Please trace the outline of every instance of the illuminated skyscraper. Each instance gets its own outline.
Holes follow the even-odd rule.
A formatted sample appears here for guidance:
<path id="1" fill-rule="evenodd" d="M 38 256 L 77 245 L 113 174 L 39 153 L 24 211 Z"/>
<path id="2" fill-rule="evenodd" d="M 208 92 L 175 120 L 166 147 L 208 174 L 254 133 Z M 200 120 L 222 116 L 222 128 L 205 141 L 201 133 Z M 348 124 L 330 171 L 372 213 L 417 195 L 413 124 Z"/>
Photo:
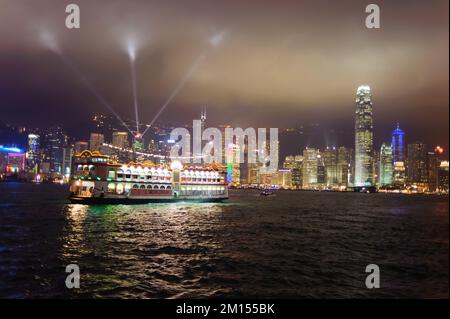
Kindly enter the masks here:
<path id="1" fill-rule="evenodd" d="M 355 177 L 354 186 L 373 186 L 373 125 L 372 102 L 372 97 L 370 87 L 366 85 L 363 85 L 357 88 L 356 99 L 355 132 Z"/>
<path id="2" fill-rule="evenodd" d="M 49 168 L 51 173 L 55 173 L 62 174 L 63 148 L 67 146 L 68 138 L 64 132 L 61 127 L 56 126 L 49 129 L 42 135 L 42 139 L 43 161 L 49 164 Z"/>
<path id="3" fill-rule="evenodd" d="M 129 146 L 128 143 L 128 132 L 113 132 L 112 135 L 112 145 L 119 148 L 126 148 Z"/>
<path id="4" fill-rule="evenodd" d="M 100 146 L 104 143 L 104 135 L 99 133 L 92 133 L 90 134 L 90 138 L 89 145 L 90 151 L 98 151 L 100 150 Z"/>
<path id="5" fill-rule="evenodd" d="M 394 163 L 397 162 L 404 162 L 405 160 L 404 136 L 405 135 L 404 131 L 400 128 L 398 122 L 395 130 L 393 131 L 392 136 L 393 161 Z"/>
<path id="6" fill-rule="evenodd" d="M 311 189 L 317 187 L 318 179 L 318 165 L 319 163 L 318 158 L 320 155 L 319 150 L 312 148 L 306 148 L 303 152 L 303 167 L 302 165 L 303 173 L 302 171 L 303 179 L 303 188 L 307 189 Z"/>
<path id="7" fill-rule="evenodd" d="M 427 161 L 427 149 L 425 144 L 420 142 L 415 142 L 417 143 L 408 144 L 407 151 L 407 180 L 409 183 L 420 184 L 425 184 L 428 182 Z"/>
<path id="8" fill-rule="evenodd" d="M 349 149 L 345 147 L 339 147 L 337 153 L 337 169 L 336 167 L 337 173 L 336 172 L 337 178 L 337 182 L 339 186 L 347 186 L 350 184 L 351 168 L 352 156 L 353 158 L 351 149 Z"/>
<path id="9" fill-rule="evenodd" d="M 442 147 L 438 146 L 433 150 L 435 151 L 431 152 L 428 152 L 427 155 L 428 186 L 430 191 L 436 191 L 438 188 L 438 174 L 439 166 L 441 161 L 441 157 L 444 151 Z"/>
<path id="10" fill-rule="evenodd" d="M 380 171 L 380 152 L 374 149 L 373 152 L 373 158 L 372 156 L 373 162 L 373 168 L 372 166 L 373 172 L 373 179 L 372 184 L 375 185 L 379 185 L 380 181 L 379 171 Z"/>
<path id="11" fill-rule="evenodd" d="M 337 186 L 337 152 L 335 147 L 331 148 L 327 147 L 324 151 L 323 156 L 322 155 L 325 172 L 325 182 L 327 187 L 330 187 Z"/>
<path id="12" fill-rule="evenodd" d="M 438 188 L 440 192 L 443 192 L 448 193 L 449 191 L 449 162 L 447 161 L 441 161 L 438 170 Z"/>
<path id="13" fill-rule="evenodd" d="M 398 186 L 404 186 L 404 184 L 406 180 L 406 171 L 405 162 L 401 161 L 396 161 L 398 162 L 394 162 L 394 174 L 393 172 L 394 178 L 394 184 Z"/>
<path id="14" fill-rule="evenodd" d="M 240 183 L 240 150 L 239 143 L 238 141 L 235 143 L 229 143 L 226 149 L 226 155 L 227 163 L 226 161 L 227 169 L 227 182 L 230 183 L 235 184 L 235 185 Z"/>
<path id="15" fill-rule="evenodd" d="M 29 170 L 35 170 L 37 169 L 37 165 L 39 161 L 39 135 L 35 134 L 29 134 L 28 137 L 28 141 L 27 162 L 27 166 Z"/>
<path id="16" fill-rule="evenodd" d="M 62 174 L 65 176 L 63 177 L 69 178 L 71 173 L 71 169 L 73 152 L 73 148 L 69 147 L 63 149 L 63 155 L 62 170 Z"/>
<path id="17" fill-rule="evenodd" d="M 325 165 L 323 157 L 323 155 L 319 154 L 317 157 L 317 183 L 316 187 L 320 189 L 323 189 L 326 185 L 326 172 Z"/>
<path id="18" fill-rule="evenodd" d="M 393 169 L 394 171 L 393 162 L 393 157 L 392 146 L 385 143 L 383 143 L 380 150 L 379 176 L 379 185 L 382 186 L 388 185 L 392 184 L 393 180 Z"/>
<path id="19" fill-rule="evenodd" d="M 132 144 L 133 153 L 134 152 L 142 152 L 144 149 L 144 143 L 143 138 L 141 134 L 137 133 L 134 137 L 133 135 Z"/>
<path id="20" fill-rule="evenodd" d="M 297 189 L 302 187 L 303 179 L 302 171 L 303 165 L 303 156 L 301 155 L 298 155 L 294 156 L 287 156 L 283 164 L 283 168 L 285 168 L 290 169 L 291 173 L 292 183 L 291 181 L 292 187 L 293 187 Z"/>

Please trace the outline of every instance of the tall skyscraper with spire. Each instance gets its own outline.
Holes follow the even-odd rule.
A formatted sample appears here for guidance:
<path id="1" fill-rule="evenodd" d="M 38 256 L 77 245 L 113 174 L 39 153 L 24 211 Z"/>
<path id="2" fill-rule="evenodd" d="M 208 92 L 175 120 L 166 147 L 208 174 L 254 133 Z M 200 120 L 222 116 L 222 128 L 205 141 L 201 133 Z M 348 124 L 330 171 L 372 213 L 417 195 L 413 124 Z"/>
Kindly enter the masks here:
<path id="1" fill-rule="evenodd" d="M 405 134 L 403 130 L 399 127 L 399 123 L 397 123 L 397 128 L 393 131 L 392 136 L 392 142 L 393 158 L 393 162 L 404 162 L 405 160 L 405 147 L 404 142 Z"/>
<path id="2" fill-rule="evenodd" d="M 355 126 L 355 173 L 354 186 L 373 186 L 373 124 L 372 101 L 372 96 L 370 88 L 368 85 L 362 85 L 357 88 L 356 99 Z"/>

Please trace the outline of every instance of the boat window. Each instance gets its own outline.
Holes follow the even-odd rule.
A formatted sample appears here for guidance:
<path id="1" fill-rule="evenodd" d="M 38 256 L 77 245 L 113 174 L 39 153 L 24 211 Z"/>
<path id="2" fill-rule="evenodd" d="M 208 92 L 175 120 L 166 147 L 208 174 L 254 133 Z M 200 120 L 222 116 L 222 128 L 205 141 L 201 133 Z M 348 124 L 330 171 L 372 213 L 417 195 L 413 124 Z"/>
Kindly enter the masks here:
<path id="1" fill-rule="evenodd" d="M 137 183 L 136 185 L 135 183 L 132 188 L 135 189 L 139 188 L 138 187 Z"/>
<path id="2" fill-rule="evenodd" d="M 130 174 L 126 174 L 125 176 L 128 180 L 129 178 L 130 180 L 131 176 Z"/>
<path id="3" fill-rule="evenodd" d="M 108 178 L 115 178 L 115 170 L 111 169 L 110 169 L 108 173 Z"/>
<path id="4" fill-rule="evenodd" d="M 95 170 L 95 166 L 93 165 L 89 165 L 89 171 L 94 171 Z"/>
<path id="5" fill-rule="evenodd" d="M 153 189 L 158 189 L 158 185 L 154 185 Z"/>
<path id="6" fill-rule="evenodd" d="M 140 188 L 141 189 L 145 189 L 146 188 L 145 185 L 141 185 Z"/>
<path id="7" fill-rule="evenodd" d="M 116 191 L 118 194 L 122 194 L 124 190 L 124 185 L 122 184 L 118 184 L 116 190 Z"/>
<path id="8" fill-rule="evenodd" d="M 108 192 L 114 192 L 115 188 L 115 184 L 113 183 L 109 183 L 108 186 Z"/>
<path id="9" fill-rule="evenodd" d="M 161 184 L 160 189 L 164 189 L 166 188 L 162 185 Z"/>
<path id="10" fill-rule="evenodd" d="M 152 185 L 148 185 L 147 188 L 148 189 L 152 189 Z"/>

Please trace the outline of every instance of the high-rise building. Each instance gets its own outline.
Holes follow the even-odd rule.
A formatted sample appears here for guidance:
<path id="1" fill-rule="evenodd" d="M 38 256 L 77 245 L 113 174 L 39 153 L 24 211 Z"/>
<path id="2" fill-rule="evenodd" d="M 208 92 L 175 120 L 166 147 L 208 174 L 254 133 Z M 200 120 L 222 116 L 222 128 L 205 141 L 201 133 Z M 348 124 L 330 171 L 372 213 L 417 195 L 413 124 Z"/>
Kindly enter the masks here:
<path id="1" fill-rule="evenodd" d="M 327 147 L 324 151 L 322 155 L 323 162 L 325 171 L 325 183 L 327 187 L 333 187 L 337 186 L 337 151 L 335 147 L 331 148 Z"/>
<path id="2" fill-rule="evenodd" d="M 447 161 L 441 161 L 438 170 L 438 191 L 448 193 L 449 191 L 449 162 Z"/>
<path id="3" fill-rule="evenodd" d="M 56 126 L 51 128 L 45 132 L 42 137 L 42 152 L 43 150 L 42 160 L 47 163 L 49 163 L 49 169 L 50 173 L 62 174 L 63 148 L 67 146 L 68 138 L 64 132 L 61 127 Z"/>
<path id="4" fill-rule="evenodd" d="M 302 164 L 301 163 L 298 167 L 294 168 L 291 169 L 292 179 L 292 187 L 298 189 L 302 188 L 303 180 Z"/>
<path id="5" fill-rule="evenodd" d="M 303 181 L 303 188 L 308 189 L 316 188 L 318 181 L 318 162 L 319 150 L 312 148 L 306 148 L 303 152 L 303 165 L 302 169 Z"/>
<path id="6" fill-rule="evenodd" d="M 317 183 L 316 188 L 322 189 L 323 188 L 326 186 L 326 173 L 324 161 L 323 157 L 320 153 L 317 157 Z"/>
<path id="7" fill-rule="evenodd" d="M 247 163 L 249 162 L 245 163 L 241 163 L 240 166 L 240 184 L 245 185 L 253 184 L 257 184 L 257 174 L 255 174 L 257 171 L 257 164 L 253 163 Z"/>
<path id="8" fill-rule="evenodd" d="M 438 184 L 438 164 L 437 155 L 433 152 L 428 152 L 427 155 L 427 165 L 428 185 L 428 189 L 433 192 L 437 190 Z"/>
<path id="9" fill-rule="evenodd" d="M 227 173 L 227 182 L 231 184 L 236 185 L 240 183 L 240 147 L 238 141 L 235 143 L 229 143 L 228 147 L 226 149 L 226 155 L 227 163 L 226 161 Z"/>
<path id="10" fill-rule="evenodd" d="M 405 184 L 406 180 L 406 171 L 405 162 L 401 161 L 396 161 L 398 162 L 394 162 L 394 174 L 393 172 L 394 178 L 394 184 L 399 185 L 397 186 L 402 186 Z"/>
<path id="11" fill-rule="evenodd" d="M 380 153 L 376 150 L 374 148 L 373 153 L 373 185 L 379 185 L 380 181 L 379 173 L 380 165 Z"/>
<path id="12" fill-rule="evenodd" d="M 433 192 L 435 192 L 438 188 L 439 181 L 438 178 L 438 174 L 439 166 L 441 161 L 441 157 L 443 153 L 443 149 L 439 146 L 437 146 L 434 150 L 433 152 L 428 152 L 427 155 L 427 160 L 428 182 L 428 189 Z"/>
<path id="13" fill-rule="evenodd" d="M 149 153 L 154 154 L 158 154 L 158 146 L 154 139 L 150 139 L 148 143 L 147 149 Z"/>
<path id="14" fill-rule="evenodd" d="M 287 156 L 283 164 L 283 168 L 288 169 L 291 171 L 292 185 L 292 187 L 298 189 L 302 187 L 303 179 L 302 171 L 303 163 L 303 156 L 301 155 L 297 155 L 295 156 Z"/>
<path id="15" fill-rule="evenodd" d="M 132 148 L 134 152 L 143 152 L 144 150 L 144 142 L 143 138 L 141 134 L 137 134 L 133 137 L 132 142 Z"/>
<path id="16" fill-rule="evenodd" d="M 37 172 L 37 166 L 39 162 L 39 135 L 37 134 L 29 134 L 28 136 L 28 140 L 27 161 L 27 168 L 28 170 Z"/>
<path id="17" fill-rule="evenodd" d="M 104 143 L 104 135 L 100 133 L 91 133 L 90 136 L 89 147 L 90 151 L 98 151 L 100 150 L 100 146 Z"/>
<path id="18" fill-rule="evenodd" d="M 380 186 L 384 186 L 389 185 L 393 183 L 393 169 L 394 171 L 393 162 L 393 155 L 392 146 L 385 143 L 383 143 L 380 150 L 379 171 L 379 184 Z"/>
<path id="19" fill-rule="evenodd" d="M 337 151 L 337 157 L 336 178 L 337 184 L 340 186 L 348 186 L 350 183 L 351 169 L 351 165 L 353 156 L 351 149 L 349 149 L 345 147 L 339 147 Z"/>
<path id="20" fill-rule="evenodd" d="M 283 163 L 283 168 L 290 169 L 295 166 L 295 156 L 287 156 L 286 155 L 285 160 Z"/>
<path id="21" fill-rule="evenodd" d="M 112 133 L 112 145 L 119 148 L 128 148 L 128 132 L 117 132 L 117 131 Z"/>
<path id="22" fill-rule="evenodd" d="M 363 85 L 357 88 L 356 99 L 355 132 L 355 180 L 354 182 L 355 186 L 373 186 L 373 118 L 372 107 L 372 96 L 370 87 L 366 85 Z"/>
<path id="23" fill-rule="evenodd" d="M 416 142 L 407 145 L 407 179 L 408 183 L 415 184 L 420 184 L 425 185 L 428 181 L 427 158 L 427 149 L 425 144 L 420 142 Z"/>
<path id="24" fill-rule="evenodd" d="M 293 186 L 292 183 L 292 174 L 291 170 L 287 169 L 279 169 L 277 173 L 277 183 L 278 187 L 283 188 L 290 188 Z"/>
<path id="25" fill-rule="evenodd" d="M 62 171 L 62 175 L 67 178 L 69 178 L 71 173 L 72 160 L 73 152 L 73 148 L 69 147 L 65 148 L 63 148 L 63 154 Z"/>
<path id="26" fill-rule="evenodd" d="M 392 133 L 392 142 L 393 158 L 393 162 L 405 162 L 405 148 L 404 143 L 405 135 L 404 131 L 400 128 L 398 122 L 396 128 Z"/>

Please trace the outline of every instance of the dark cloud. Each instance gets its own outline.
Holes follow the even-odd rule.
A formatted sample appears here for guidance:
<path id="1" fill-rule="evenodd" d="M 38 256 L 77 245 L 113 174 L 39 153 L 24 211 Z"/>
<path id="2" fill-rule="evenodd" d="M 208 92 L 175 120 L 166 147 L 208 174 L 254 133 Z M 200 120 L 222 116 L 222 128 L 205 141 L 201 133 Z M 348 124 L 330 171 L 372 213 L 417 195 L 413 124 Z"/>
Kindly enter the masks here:
<path id="1" fill-rule="evenodd" d="M 62 52 L 123 117 L 134 118 L 130 72 L 125 47 L 127 37 L 134 36 L 139 46 L 137 61 L 138 89 L 141 118 L 149 123 L 198 56 L 210 49 L 205 59 L 162 115 L 162 119 L 180 123 L 189 122 L 199 111 L 201 105 L 208 105 L 210 124 L 230 123 L 243 126 L 256 125 L 287 127 L 310 121 L 323 122 L 339 127 L 348 125 L 351 131 L 354 108 L 354 94 L 358 85 L 368 83 L 373 89 L 376 130 L 381 140 L 398 120 L 409 129 L 411 138 L 448 145 L 448 1 L 377 1 L 381 9 L 381 30 L 367 30 L 364 25 L 364 1 L 128 1 L 74 1 L 81 7 L 81 30 L 67 30 L 64 26 L 66 1 L 25 1 L 3 0 L 0 15 L 0 107 L 8 111 L 4 120 L 46 123 L 50 122 L 75 123 L 95 111 L 108 112 L 82 84 L 59 57 L 42 45 L 38 37 L 44 30 L 53 35 Z M 225 30 L 224 42 L 216 48 L 211 48 L 209 38 Z"/>

